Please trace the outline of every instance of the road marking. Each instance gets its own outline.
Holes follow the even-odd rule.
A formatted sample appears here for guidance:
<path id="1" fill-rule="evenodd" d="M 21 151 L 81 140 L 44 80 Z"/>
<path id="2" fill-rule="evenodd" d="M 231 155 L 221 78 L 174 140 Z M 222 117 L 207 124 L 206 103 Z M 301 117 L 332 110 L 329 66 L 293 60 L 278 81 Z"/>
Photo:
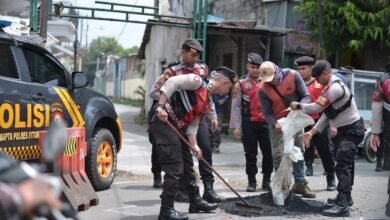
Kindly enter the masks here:
<path id="1" fill-rule="evenodd" d="M 111 184 L 113 185 L 117 185 L 126 184 L 130 184 L 135 182 L 133 181 L 131 182 L 115 182 Z"/>
<path id="2" fill-rule="evenodd" d="M 136 213 L 132 213 L 124 211 L 120 211 L 120 209 L 131 208 L 137 208 L 137 206 L 135 205 L 128 205 L 130 206 L 125 206 L 117 208 L 114 208 L 105 210 L 103 211 L 118 213 L 134 216 L 143 216 L 143 215 Z"/>

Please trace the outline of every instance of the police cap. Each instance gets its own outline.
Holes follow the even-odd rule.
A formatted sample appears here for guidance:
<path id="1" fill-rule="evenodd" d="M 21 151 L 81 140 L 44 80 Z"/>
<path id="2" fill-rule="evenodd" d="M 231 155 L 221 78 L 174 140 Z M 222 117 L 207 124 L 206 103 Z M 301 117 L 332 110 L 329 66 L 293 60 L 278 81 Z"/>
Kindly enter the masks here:
<path id="1" fill-rule="evenodd" d="M 247 61 L 250 65 L 251 64 L 260 66 L 263 61 L 262 57 L 259 54 L 255 53 L 249 53 L 247 57 Z"/>
<path id="2" fill-rule="evenodd" d="M 325 60 L 320 60 L 316 61 L 312 69 L 312 74 L 311 72 L 312 77 L 316 78 L 317 77 L 318 77 L 326 70 L 331 68 L 331 66 L 329 62 Z"/>
<path id="3" fill-rule="evenodd" d="M 235 72 L 229 68 L 224 66 L 219 66 L 221 67 L 218 67 L 214 70 L 218 73 L 221 74 L 229 79 L 232 83 L 234 85 L 238 80 L 237 76 Z"/>
<path id="4" fill-rule="evenodd" d="M 201 53 L 203 50 L 203 48 L 201 44 L 196 40 L 192 38 L 188 38 L 190 39 L 185 40 L 182 46 L 182 48 L 183 50 L 186 46 L 187 47 L 189 48 L 191 52 L 196 53 Z"/>
<path id="5" fill-rule="evenodd" d="M 294 61 L 295 65 L 299 66 L 308 65 L 313 65 L 314 63 L 314 58 L 313 58 L 309 56 L 303 56 L 298 58 Z"/>

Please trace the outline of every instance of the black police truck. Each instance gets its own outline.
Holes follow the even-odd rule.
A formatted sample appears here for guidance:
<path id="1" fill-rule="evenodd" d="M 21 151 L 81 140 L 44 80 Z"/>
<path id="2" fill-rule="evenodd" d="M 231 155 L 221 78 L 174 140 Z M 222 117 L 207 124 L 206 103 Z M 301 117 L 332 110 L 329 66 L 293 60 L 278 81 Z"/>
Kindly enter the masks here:
<path id="1" fill-rule="evenodd" d="M 117 155 L 121 147 L 121 123 L 113 105 L 108 98 L 87 87 L 87 78 L 83 73 L 79 72 L 68 73 L 62 64 L 51 54 L 47 50 L 25 37 L 13 36 L 2 32 L 0 27 L 0 151 L 20 160 L 32 160 L 40 157 L 40 150 L 38 138 L 38 132 L 47 129 L 52 120 L 63 120 L 71 127 L 85 127 L 87 144 L 86 171 L 92 184 L 97 191 L 109 188 L 113 181 L 116 169 Z"/>

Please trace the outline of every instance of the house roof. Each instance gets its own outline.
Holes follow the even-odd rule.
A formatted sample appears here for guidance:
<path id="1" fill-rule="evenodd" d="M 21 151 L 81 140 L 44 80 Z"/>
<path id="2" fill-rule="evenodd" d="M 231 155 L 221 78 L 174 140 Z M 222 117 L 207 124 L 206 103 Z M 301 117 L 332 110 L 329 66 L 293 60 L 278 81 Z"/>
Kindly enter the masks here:
<path id="1" fill-rule="evenodd" d="M 226 20 L 222 22 L 208 22 L 207 33 L 209 35 L 238 35 L 236 34 L 245 35 L 262 35 L 274 37 L 285 35 L 293 29 L 279 28 L 271 27 L 263 25 L 257 25 L 255 20 Z M 142 42 L 139 50 L 138 55 L 140 59 L 145 59 L 145 51 L 146 45 L 149 41 L 152 27 L 153 24 L 147 24 L 144 33 Z M 190 22 L 181 20 L 180 21 L 172 19 L 165 19 L 160 22 L 164 23 L 173 25 L 181 26 L 190 25 Z M 155 21 L 151 19 L 147 21 Z"/>

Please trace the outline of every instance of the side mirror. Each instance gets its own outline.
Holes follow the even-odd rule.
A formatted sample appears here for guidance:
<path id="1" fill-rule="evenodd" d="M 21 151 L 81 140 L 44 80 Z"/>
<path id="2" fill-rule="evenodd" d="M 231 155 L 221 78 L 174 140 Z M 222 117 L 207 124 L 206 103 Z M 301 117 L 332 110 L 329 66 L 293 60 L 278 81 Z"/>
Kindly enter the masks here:
<path id="1" fill-rule="evenodd" d="M 60 121 L 53 121 L 50 125 L 46 135 L 45 136 L 43 144 L 43 149 L 42 156 L 44 160 L 48 163 L 54 163 L 57 159 L 63 152 L 66 144 L 67 136 L 66 126 L 65 126 L 64 122 Z"/>
<path id="2" fill-rule="evenodd" d="M 88 80 L 86 76 L 83 72 L 73 72 L 72 75 L 72 89 L 81 88 L 87 86 L 88 82 Z"/>

